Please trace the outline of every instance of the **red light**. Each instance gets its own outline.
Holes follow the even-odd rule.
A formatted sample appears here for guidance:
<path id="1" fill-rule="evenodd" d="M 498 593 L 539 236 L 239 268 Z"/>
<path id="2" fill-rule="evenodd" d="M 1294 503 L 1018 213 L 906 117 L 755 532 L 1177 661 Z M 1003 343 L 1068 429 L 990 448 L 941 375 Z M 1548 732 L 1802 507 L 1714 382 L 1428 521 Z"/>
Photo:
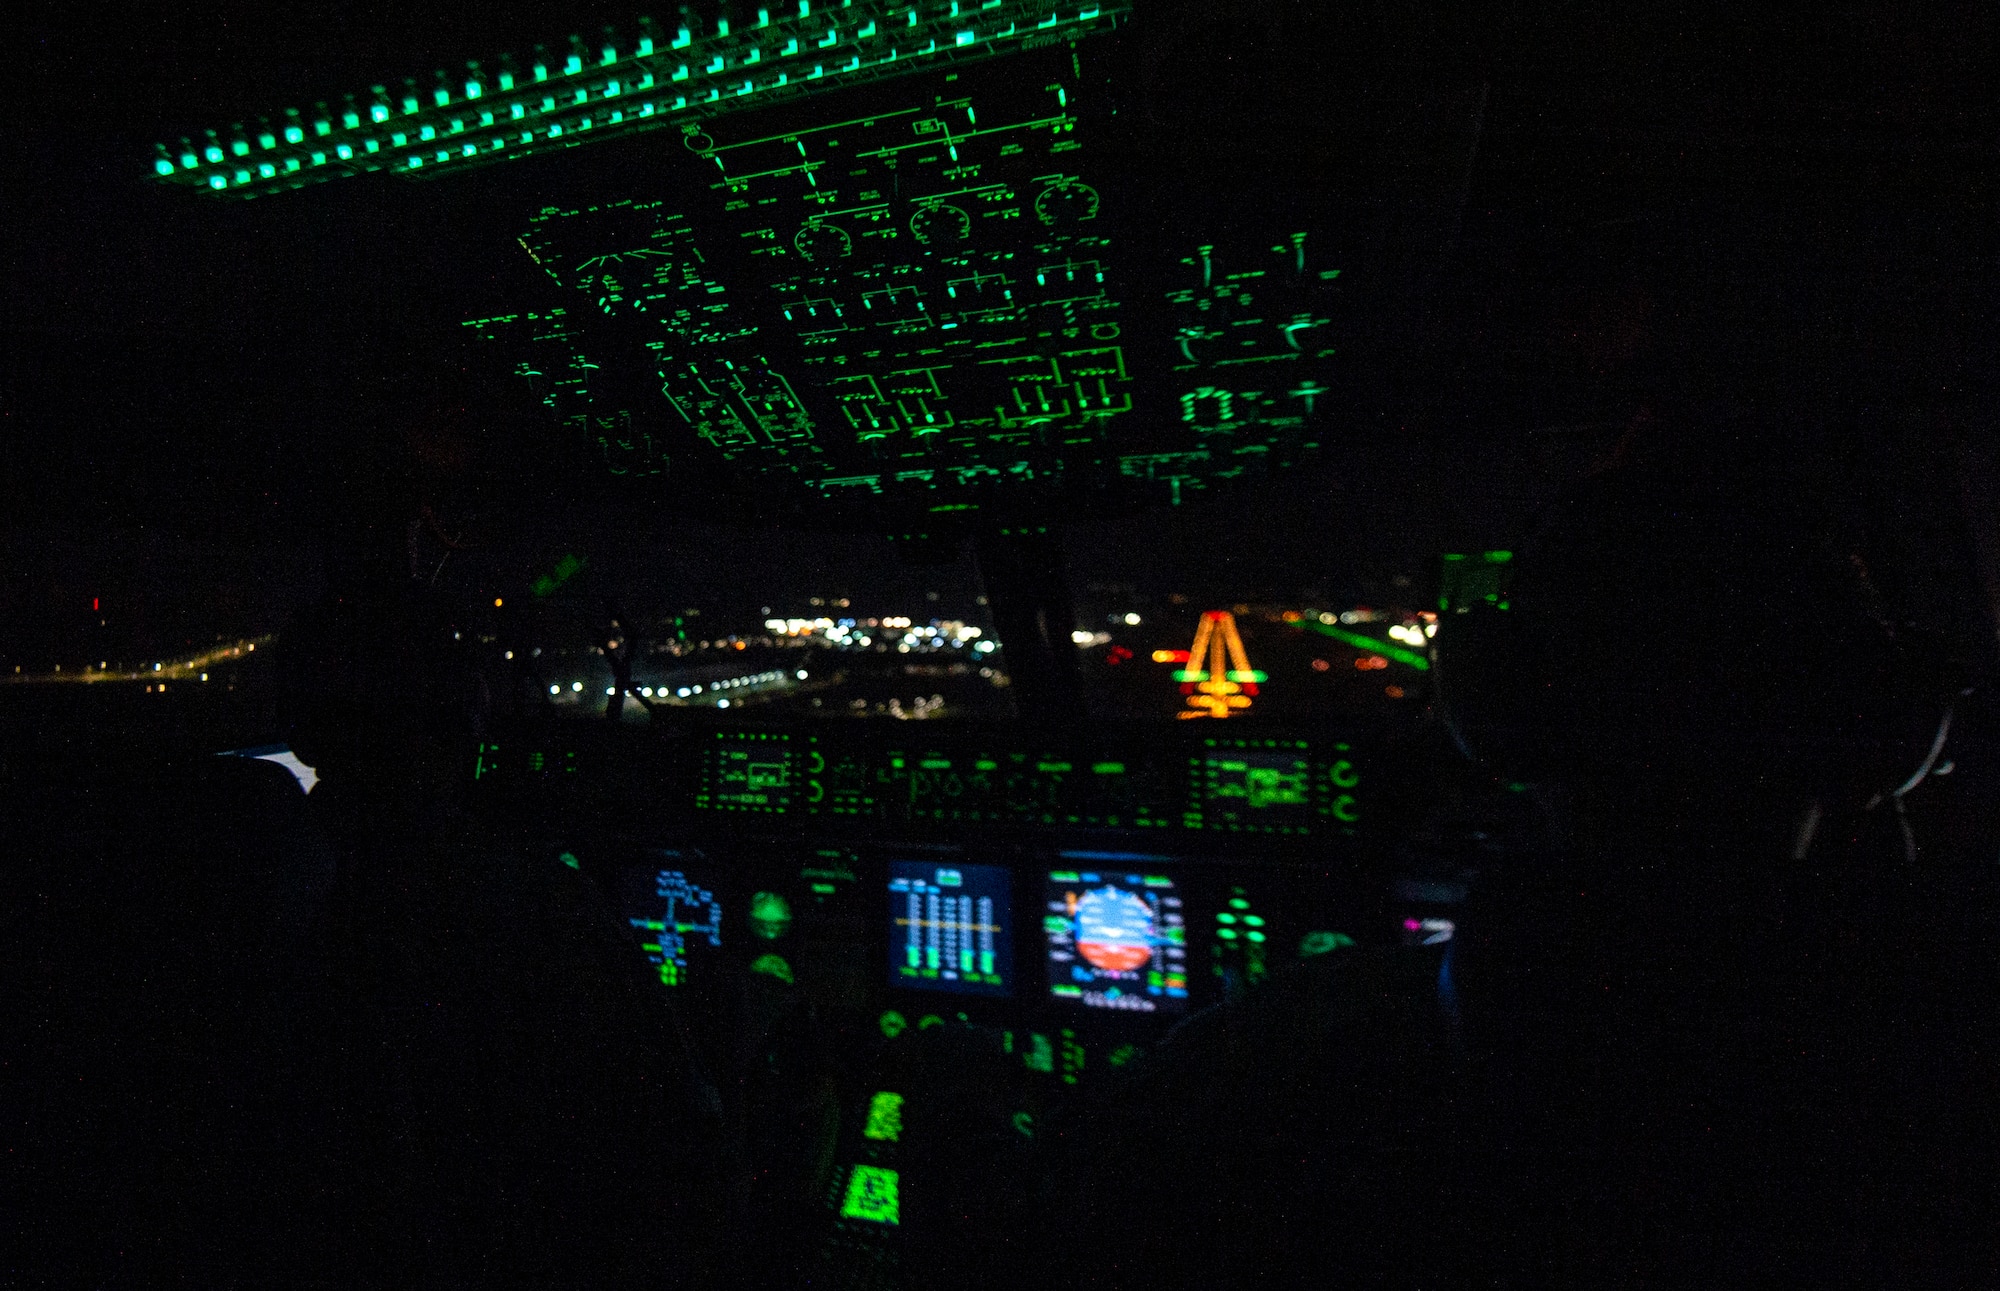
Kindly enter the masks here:
<path id="1" fill-rule="evenodd" d="M 99 598 L 93 597 L 92 608 L 93 612 L 99 612 L 100 608 L 100 602 Z"/>

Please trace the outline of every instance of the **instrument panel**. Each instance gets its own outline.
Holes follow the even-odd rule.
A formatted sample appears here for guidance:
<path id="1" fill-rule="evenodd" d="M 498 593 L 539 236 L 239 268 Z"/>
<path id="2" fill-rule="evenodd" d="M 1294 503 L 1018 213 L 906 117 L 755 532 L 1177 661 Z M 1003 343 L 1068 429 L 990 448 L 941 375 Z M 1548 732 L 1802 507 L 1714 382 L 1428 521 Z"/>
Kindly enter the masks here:
<path id="1" fill-rule="evenodd" d="M 580 728 L 571 736 L 499 737 L 480 744 L 474 774 L 484 787 L 560 790 L 581 775 L 594 784 L 626 784 L 647 817 L 869 833 L 886 829 L 933 837 L 969 827 L 1006 832 L 1099 831 L 1155 837 L 1253 837 L 1281 843 L 1358 839 L 1368 814 L 1367 758 L 1354 739 L 1290 733 L 1192 734 L 1184 728 L 1037 732 L 1023 728 L 957 726 L 873 728 L 826 724 L 694 727 L 653 738 L 605 739 L 607 733 Z"/>
<path id="2" fill-rule="evenodd" d="M 474 787 L 496 811 L 515 811 L 604 892 L 717 1087 L 757 1179 L 751 1205 L 777 1268 L 806 1263 L 862 1284 L 894 1285 L 973 1214 L 999 1238 L 1014 1213 L 995 1197 L 1029 1197 L 1057 1165 L 1058 1143 L 1171 1049 L 1173 1035 L 1293 968 L 1355 946 L 1436 948 L 1450 937 L 1451 912 L 1395 876 L 1372 832 L 1385 763 L 1364 737 L 1261 726 L 1221 734 L 1175 726 L 1043 728 L 1019 724 L 755 723 L 738 719 L 645 728 L 580 723 L 488 738 L 473 765 Z"/>

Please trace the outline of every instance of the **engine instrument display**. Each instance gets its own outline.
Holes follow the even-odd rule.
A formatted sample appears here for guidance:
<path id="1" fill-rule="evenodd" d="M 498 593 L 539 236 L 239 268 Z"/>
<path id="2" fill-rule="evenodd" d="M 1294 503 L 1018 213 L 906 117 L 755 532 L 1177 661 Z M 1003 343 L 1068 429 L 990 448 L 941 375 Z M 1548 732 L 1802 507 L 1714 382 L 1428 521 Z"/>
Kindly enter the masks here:
<path id="1" fill-rule="evenodd" d="M 889 977 L 891 986 L 986 996 L 1010 996 L 1013 976 L 1009 870 L 999 866 L 892 861 L 889 866 Z"/>

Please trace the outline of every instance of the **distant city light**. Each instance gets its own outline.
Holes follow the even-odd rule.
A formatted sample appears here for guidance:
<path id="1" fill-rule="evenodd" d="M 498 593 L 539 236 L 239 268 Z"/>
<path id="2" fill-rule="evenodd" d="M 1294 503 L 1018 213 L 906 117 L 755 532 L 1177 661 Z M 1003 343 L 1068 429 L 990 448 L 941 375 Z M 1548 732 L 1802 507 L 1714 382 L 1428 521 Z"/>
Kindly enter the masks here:
<path id="1" fill-rule="evenodd" d="M 608 696 L 612 696 L 617 694 L 617 689 L 614 685 L 613 687 L 607 687 L 605 694 Z"/>
<path id="2" fill-rule="evenodd" d="M 511 661 L 514 657 L 514 652 L 510 650 L 505 652 L 504 658 Z"/>
<path id="3" fill-rule="evenodd" d="M 1137 626 L 1142 622 L 1140 614 L 1129 612 L 1123 616 L 1124 623 L 1129 626 Z"/>
<path id="4" fill-rule="evenodd" d="M 503 606 L 503 598 L 496 597 L 493 603 L 495 608 L 499 608 Z"/>
<path id="5" fill-rule="evenodd" d="M 809 674 L 807 670 L 801 669 L 796 671 L 795 675 L 796 679 L 802 681 L 807 679 Z"/>
<path id="6" fill-rule="evenodd" d="M 560 692 L 560 685 L 551 685 L 549 689 L 551 695 L 558 695 Z"/>
<path id="7" fill-rule="evenodd" d="M 580 680 L 572 683 L 572 691 L 579 693 L 583 690 L 583 684 Z"/>

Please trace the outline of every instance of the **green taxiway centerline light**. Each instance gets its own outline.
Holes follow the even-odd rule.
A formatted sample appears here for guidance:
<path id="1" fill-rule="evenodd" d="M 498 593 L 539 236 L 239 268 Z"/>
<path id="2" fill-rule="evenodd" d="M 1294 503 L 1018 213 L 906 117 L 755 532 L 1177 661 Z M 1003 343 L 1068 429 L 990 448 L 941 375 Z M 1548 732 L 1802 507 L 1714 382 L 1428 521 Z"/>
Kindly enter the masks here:
<path id="1" fill-rule="evenodd" d="M 1295 626 L 1312 630 L 1356 648 L 1371 651 L 1420 671 L 1429 671 L 1429 661 L 1423 654 L 1335 626 L 1308 619 L 1298 622 Z"/>
<path id="2" fill-rule="evenodd" d="M 964 0 L 854 0 L 816 12 L 809 0 L 732 34 L 726 19 L 706 34 L 680 27 L 666 50 L 658 48 L 648 19 L 634 47 L 605 44 L 595 59 L 572 54 L 559 69 L 539 63 L 519 82 L 510 71 L 489 82 L 471 64 L 462 83 L 441 80 L 425 100 L 411 87 L 396 111 L 384 87 L 374 87 L 365 119 L 357 103 L 337 117 L 325 104 L 316 104 L 311 135 L 295 124 L 257 138 L 266 159 L 254 172 L 237 168 L 215 145 L 198 155 L 188 139 L 177 150 L 157 149 L 153 168 L 158 181 L 251 198 L 341 176 L 380 171 L 426 177 L 585 142 L 650 130 L 947 64 L 1113 29 L 1132 7 L 1131 0 L 985 0 L 976 7 Z M 453 148 L 421 148 L 412 144 L 456 135 Z M 230 145 L 237 158 L 250 154 L 250 143 L 239 138 Z M 322 135 L 334 140 L 332 152 L 317 142 Z M 305 119 L 290 109 L 287 122 Z"/>

